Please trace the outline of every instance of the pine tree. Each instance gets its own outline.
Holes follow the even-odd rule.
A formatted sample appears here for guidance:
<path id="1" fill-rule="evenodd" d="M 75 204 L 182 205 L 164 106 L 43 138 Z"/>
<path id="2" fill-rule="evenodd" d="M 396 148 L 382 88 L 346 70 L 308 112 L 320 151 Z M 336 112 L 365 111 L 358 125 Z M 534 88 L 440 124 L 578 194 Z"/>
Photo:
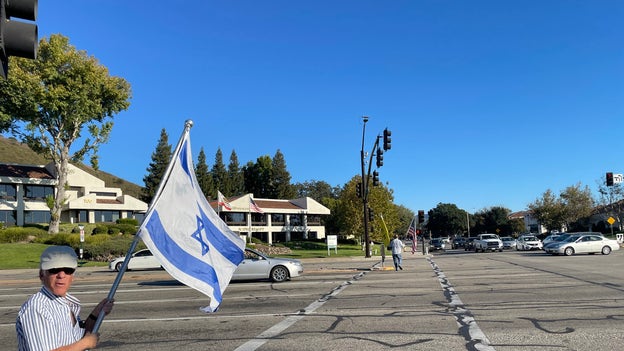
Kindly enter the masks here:
<path id="1" fill-rule="evenodd" d="M 202 147 L 198 156 L 197 164 L 195 169 L 196 175 L 200 188 L 207 199 L 215 198 L 216 191 L 214 188 L 212 176 L 209 171 L 208 166 L 206 162 L 206 156 L 203 147 Z"/>
<path id="2" fill-rule="evenodd" d="M 290 184 L 291 176 L 287 170 L 284 156 L 278 148 L 272 160 L 271 185 L 271 197 L 275 199 L 291 199 L 295 197 L 296 193 L 294 187 Z"/>
<path id="3" fill-rule="evenodd" d="M 223 162 L 223 156 L 222 152 L 219 147 L 215 156 L 215 162 L 212 168 L 211 174 L 212 172 L 213 183 L 216 196 L 216 191 L 220 191 L 222 193 L 226 196 L 230 196 L 229 188 L 228 175 L 225 166 Z"/>
<path id="4" fill-rule="evenodd" d="M 230 186 L 228 196 L 239 195 L 244 193 L 245 189 L 244 178 L 242 170 L 241 170 L 236 152 L 233 150 L 230 156 L 230 161 L 228 167 L 228 175 Z"/>
<path id="5" fill-rule="evenodd" d="M 145 202 L 150 203 L 155 194 L 162 179 L 172 156 L 172 150 L 171 146 L 168 142 L 168 136 L 164 127 L 161 131 L 160 138 L 155 150 L 152 154 L 152 160 L 147 170 L 148 174 L 143 179 L 145 185 L 142 190 L 141 199 Z"/>

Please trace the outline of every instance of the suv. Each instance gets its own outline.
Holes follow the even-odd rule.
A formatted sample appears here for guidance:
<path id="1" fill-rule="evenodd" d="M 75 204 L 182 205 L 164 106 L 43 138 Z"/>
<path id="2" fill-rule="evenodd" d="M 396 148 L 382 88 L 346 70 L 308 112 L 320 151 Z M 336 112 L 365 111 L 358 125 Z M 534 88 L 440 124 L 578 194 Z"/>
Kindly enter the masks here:
<path id="1" fill-rule="evenodd" d="M 487 250 L 493 251 L 497 251 L 502 252 L 503 250 L 503 244 L 498 235 L 494 234 L 480 234 L 474 242 L 475 252 L 483 251 L 484 252 Z"/>
<path id="2" fill-rule="evenodd" d="M 536 236 L 532 235 L 522 235 L 524 236 L 520 236 L 517 240 L 516 250 L 520 251 L 520 250 L 524 251 L 525 250 L 541 250 L 542 248 L 542 243 Z"/>

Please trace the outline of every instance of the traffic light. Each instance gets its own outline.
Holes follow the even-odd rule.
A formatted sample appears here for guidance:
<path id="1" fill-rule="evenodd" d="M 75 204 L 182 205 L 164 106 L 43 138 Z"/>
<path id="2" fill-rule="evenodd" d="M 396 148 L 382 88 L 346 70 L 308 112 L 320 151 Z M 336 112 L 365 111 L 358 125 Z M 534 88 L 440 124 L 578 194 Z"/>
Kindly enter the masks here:
<path id="1" fill-rule="evenodd" d="M 369 207 L 368 209 L 369 217 L 369 221 L 373 221 L 374 217 L 374 213 L 372 208 Z"/>
<path id="2" fill-rule="evenodd" d="M 424 210 L 418 210 L 418 223 L 423 223 L 425 220 Z"/>
<path id="3" fill-rule="evenodd" d="M 373 186 L 379 186 L 379 173 L 376 171 L 374 171 L 373 174 Z"/>
<path id="4" fill-rule="evenodd" d="M 607 172 L 606 175 L 606 185 L 608 186 L 612 186 L 614 185 L 613 174 L 612 172 Z"/>
<path id="5" fill-rule="evenodd" d="M 383 151 L 380 149 L 377 150 L 376 159 L 376 164 L 377 168 L 379 168 L 383 166 Z"/>
<path id="6" fill-rule="evenodd" d="M 386 151 L 391 149 L 391 131 L 386 128 L 383 133 L 383 149 L 386 150 Z"/>
<path id="7" fill-rule="evenodd" d="M 359 198 L 363 197 L 362 196 L 362 183 L 358 182 L 356 185 L 356 196 Z"/>
<path id="8" fill-rule="evenodd" d="M 38 46 L 38 29 L 36 24 L 13 20 L 12 18 L 17 18 L 34 21 L 36 20 L 37 12 L 38 0 L 0 0 L 0 63 L 2 67 L 0 71 L 1 76 L 6 79 L 8 72 L 8 60 L 9 56 L 14 56 L 32 59 L 35 59 Z"/>

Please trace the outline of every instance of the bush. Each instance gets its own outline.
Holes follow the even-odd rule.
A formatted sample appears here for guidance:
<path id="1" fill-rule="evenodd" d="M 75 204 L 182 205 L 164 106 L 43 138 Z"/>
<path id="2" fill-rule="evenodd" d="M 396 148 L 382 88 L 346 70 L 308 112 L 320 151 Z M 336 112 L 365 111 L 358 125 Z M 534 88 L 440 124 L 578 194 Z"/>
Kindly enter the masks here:
<path id="1" fill-rule="evenodd" d="M 131 218 L 123 218 L 117 220 L 116 223 L 120 225 L 130 225 L 134 227 L 138 226 L 139 225 L 138 220 Z"/>
<path id="2" fill-rule="evenodd" d="M 101 234 L 108 234 L 108 226 L 103 224 L 99 224 L 95 226 L 92 231 L 92 235 Z"/>
<path id="3" fill-rule="evenodd" d="M 38 237 L 48 234 L 45 230 L 35 227 L 11 227 L 1 230 L 0 231 L 0 243 L 12 243 L 32 241 Z"/>

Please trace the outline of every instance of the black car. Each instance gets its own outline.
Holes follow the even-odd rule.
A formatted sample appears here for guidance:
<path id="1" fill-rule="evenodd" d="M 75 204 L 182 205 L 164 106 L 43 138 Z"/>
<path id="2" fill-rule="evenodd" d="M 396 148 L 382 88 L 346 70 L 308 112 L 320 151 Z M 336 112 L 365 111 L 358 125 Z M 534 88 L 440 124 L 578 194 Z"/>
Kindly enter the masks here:
<path id="1" fill-rule="evenodd" d="M 474 240 L 477 238 L 475 237 L 471 237 L 467 238 L 464 245 L 464 249 L 465 251 L 469 251 L 474 250 Z"/>
<path id="2" fill-rule="evenodd" d="M 455 249 L 465 246 L 466 240 L 464 237 L 457 237 L 453 239 L 452 246 Z"/>

